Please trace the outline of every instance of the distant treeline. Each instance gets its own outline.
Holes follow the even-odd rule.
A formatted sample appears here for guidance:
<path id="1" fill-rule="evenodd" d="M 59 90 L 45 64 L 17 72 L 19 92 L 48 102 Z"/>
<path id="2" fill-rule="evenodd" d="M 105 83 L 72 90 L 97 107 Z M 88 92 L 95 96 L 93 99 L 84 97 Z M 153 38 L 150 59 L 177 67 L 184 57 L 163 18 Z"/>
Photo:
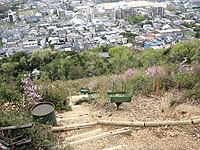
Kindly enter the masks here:
<path id="1" fill-rule="evenodd" d="M 109 74 L 119 74 L 130 68 L 148 68 L 148 67 L 170 64 L 170 63 L 174 64 L 179 63 L 187 59 L 187 63 L 189 64 L 193 62 L 200 62 L 200 44 L 199 39 L 189 39 L 182 42 L 167 49 L 149 49 L 141 51 L 126 47 L 112 47 L 110 46 L 93 48 L 90 52 L 86 50 L 79 53 L 74 51 L 70 51 L 62 52 L 58 50 L 53 51 L 49 49 L 35 51 L 31 56 L 25 52 L 16 52 L 13 56 L 0 59 L 0 74 L 5 77 L 16 77 L 27 72 L 31 72 L 35 69 L 39 70 L 46 73 L 51 81 L 60 80 L 67 79 L 65 80 L 70 80 L 88 77 L 93 76 L 97 76 Z M 109 52 L 110 58 L 105 58 L 98 52 Z"/>

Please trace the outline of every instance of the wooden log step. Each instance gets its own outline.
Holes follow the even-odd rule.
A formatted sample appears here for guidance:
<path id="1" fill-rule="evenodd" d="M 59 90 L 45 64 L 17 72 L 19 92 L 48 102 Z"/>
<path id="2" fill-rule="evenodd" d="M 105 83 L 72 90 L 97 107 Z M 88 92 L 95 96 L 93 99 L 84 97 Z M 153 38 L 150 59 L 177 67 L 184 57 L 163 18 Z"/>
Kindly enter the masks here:
<path id="1" fill-rule="evenodd" d="M 5 146 L 1 143 L 0 144 L 0 150 L 9 150 L 11 149 Z"/>
<path id="2" fill-rule="evenodd" d="M 130 135 L 131 133 L 131 129 L 129 128 L 123 128 L 121 129 L 120 129 L 112 131 L 98 135 L 92 137 L 86 138 L 79 140 L 69 143 L 71 146 L 72 146 L 86 142 L 96 139 L 104 138 L 105 137 L 115 135 L 120 134 L 124 133 L 122 134 L 126 134 Z"/>
<path id="3" fill-rule="evenodd" d="M 91 135 L 92 134 L 96 134 L 102 131 L 100 127 L 99 129 L 94 130 L 80 134 L 76 135 L 75 135 L 64 139 L 67 141 L 68 141 L 78 138 L 85 136 Z"/>
<path id="4" fill-rule="evenodd" d="M 78 129 L 92 127 L 92 126 L 96 126 L 97 124 L 97 122 L 91 122 L 91 123 L 77 124 L 76 124 L 69 126 L 54 127 L 52 129 L 53 133 L 54 132 L 66 131 Z"/>
<path id="5" fill-rule="evenodd" d="M 98 123 L 100 125 L 114 125 L 123 126 L 138 127 L 144 127 L 144 122 L 131 122 L 117 121 L 111 121 L 99 120 Z"/>
<path id="6" fill-rule="evenodd" d="M 121 150 L 127 146 L 123 145 L 119 145 L 117 146 L 116 146 L 104 149 L 102 150 Z"/>
<path id="7" fill-rule="evenodd" d="M 145 126 L 148 127 L 152 127 L 163 126 L 170 125 L 168 126 L 181 125 L 187 125 L 192 124 L 192 121 L 191 120 L 187 120 L 185 121 L 171 121 L 157 122 L 145 122 Z"/>
<path id="8" fill-rule="evenodd" d="M 196 124 L 200 123 L 200 118 L 199 119 L 195 119 L 191 122 L 194 124 Z"/>
<path id="9" fill-rule="evenodd" d="M 73 120 L 87 118 L 89 116 L 86 115 L 84 116 L 77 117 L 65 118 L 58 118 L 57 121 L 64 121 Z"/>

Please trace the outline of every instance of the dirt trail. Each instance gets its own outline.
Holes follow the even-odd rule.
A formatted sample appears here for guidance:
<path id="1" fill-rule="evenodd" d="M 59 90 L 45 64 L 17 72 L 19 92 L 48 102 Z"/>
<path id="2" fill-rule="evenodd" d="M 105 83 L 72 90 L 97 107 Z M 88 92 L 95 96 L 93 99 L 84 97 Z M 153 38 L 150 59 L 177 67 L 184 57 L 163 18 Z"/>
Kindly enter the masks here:
<path id="1" fill-rule="evenodd" d="M 88 95 L 72 96 L 70 102 L 70 106 L 72 107 L 72 111 L 59 114 L 58 121 L 60 125 L 69 125 L 82 123 L 93 122 L 99 120 L 131 121 L 153 121 L 180 120 L 189 119 L 192 117 L 196 118 L 200 116 L 200 105 L 196 105 L 188 103 L 183 104 L 172 108 L 170 108 L 170 99 L 178 94 L 174 93 L 167 93 L 161 97 L 155 97 L 155 96 L 147 98 L 143 97 L 134 97 L 131 103 L 123 103 L 118 111 L 113 104 L 107 103 L 98 105 L 81 104 L 83 105 L 74 105 L 75 101 L 87 96 Z M 200 125 L 188 125 L 186 126 L 172 126 L 136 128 L 131 128 L 131 136 L 122 134 L 109 136 L 99 139 L 97 139 L 73 146 L 74 150 L 100 150 L 107 149 L 111 147 L 119 146 L 121 150 L 200 150 Z M 89 134 L 83 134 L 83 136 L 79 136 L 67 141 L 64 140 L 63 144 L 69 143 L 74 141 L 108 132 L 116 129 L 123 128 L 118 126 L 96 126 L 94 127 L 88 128 L 63 132 L 62 131 L 61 135 L 63 139 L 89 132 Z M 97 130 L 98 132 L 93 131 Z"/>
<path id="2" fill-rule="evenodd" d="M 86 98 L 89 96 L 87 95 L 80 95 L 78 96 L 73 96 L 70 98 L 70 102 L 69 105 L 71 106 L 72 110 L 72 111 L 61 113 L 63 114 L 58 114 L 58 119 L 57 119 L 60 125 L 70 125 L 76 123 L 82 123 L 87 122 L 88 119 L 90 119 L 88 115 L 89 115 L 89 105 L 85 104 L 86 105 L 75 105 L 75 103 L 76 101 L 82 99 L 82 98 Z"/>

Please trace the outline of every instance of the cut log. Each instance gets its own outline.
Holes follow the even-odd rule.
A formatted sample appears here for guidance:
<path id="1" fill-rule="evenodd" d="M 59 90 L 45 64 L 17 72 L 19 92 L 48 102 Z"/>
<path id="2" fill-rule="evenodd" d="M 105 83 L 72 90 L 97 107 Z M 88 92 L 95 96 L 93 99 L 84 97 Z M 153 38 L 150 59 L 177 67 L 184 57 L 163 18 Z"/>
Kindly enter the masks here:
<path id="1" fill-rule="evenodd" d="M 0 127 L 0 131 L 6 130 L 10 130 L 23 129 L 30 128 L 34 125 L 32 124 L 24 124 L 26 125 L 16 126 L 2 127 Z"/>
<path id="2" fill-rule="evenodd" d="M 93 134 L 98 134 L 96 133 L 101 132 L 101 129 L 98 129 L 84 133 L 76 135 L 66 138 L 64 139 L 67 141 L 72 140 L 76 138 L 82 137 L 88 135 L 86 136 Z"/>
<path id="3" fill-rule="evenodd" d="M 9 147 L 11 145 L 3 140 L 0 140 L 0 143 L 6 146 L 7 147 Z"/>
<path id="4" fill-rule="evenodd" d="M 192 124 L 192 121 L 191 120 L 187 120 L 185 121 L 171 121 L 157 122 L 145 122 L 145 126 L 148 127 L 152 127 L 163 126 L 170 125 L 168 126 L 181 125 L 187 125 Z"/>
<path id="5" fill-rule="evenodd" d="M 192 121 L 194 123 L 192 124 L 196 124 L 200 123 L 200 119 L 196 119 Z"/>
<path id="6" fill-rule="evenodd" d="M 53 133 L 54 132 L 58 132 L 72 130 L 84 128 L 93 127 L 91 126 L 96 126 L 97 124 L 97 122 L 91 122 L 91 123 L 77 124 L 69 126 L 55 127 L 52 128 Z"/>
<path id="7" fill-rule="evenodd" d="M 98 123 L 100 125 L 114 125 L 123 126 L 138 127 L 144 127 L 144 122 L 130 122 L 116 121 L 111 121 L 99 120 Z"/>
<path id="8" fill-rule="evenodd" d="M 71 146 L 72 146 L 86 142 L 96 139 L 102 138 L 105 137 L 114 135 L 119 134 L 123 134 L 121 133 L 130 135 L 131 133 L 131 129 L 129 128 L 123 128 L 121 129 L 120 129 L 112 131 L 102 134 L 87 138 L 86 138 L 79 140 L 69 143 Z"/>
<path id="9" fill-rule="evenodd" d="M 27 139 L 29 140 L 23 139 L 19 141 L 14 143 L 13 145 L 17 145 L 17 146 L 30 143 L 32 140 L 33 139 Z"/>
<path id="10" fill-rule="evenodd" d="M 117 146 L 112 147 L 105 149 L 102 150 L 121 150 L 126 146 L 122 145 L 119 145 Z"/>

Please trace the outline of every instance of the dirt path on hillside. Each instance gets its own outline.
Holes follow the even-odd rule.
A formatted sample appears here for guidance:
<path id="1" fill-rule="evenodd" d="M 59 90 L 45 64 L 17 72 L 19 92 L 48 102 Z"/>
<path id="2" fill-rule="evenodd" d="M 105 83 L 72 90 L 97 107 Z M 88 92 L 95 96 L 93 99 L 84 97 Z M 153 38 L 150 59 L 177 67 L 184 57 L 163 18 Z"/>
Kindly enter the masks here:
<path id="1" fill-rule="evenodd" d="M 96 103 L 91 105 L 85 103 L 81 105 L 74 105 L 75 101 L 87 96 L 88 95 L 72 96 L 70 100 L 70 104 L 72 108 L 72 112 L 66 112 L 58 115 L 59 125 L 69 125 L 82 123 L 93 122 L 99 120 L 129 121 L 156 121 L 179 120 L 183 120 L 200 117 L 200 105 L 184 104 L 171 108 L 170 103 L 171 98 L 178 96 L 177 93 L 170 92 L 172 93 L 166 93 L 163 97 L 157 96 L 153 96 L 148 98 L 144 97 L 134 97 L 131 103 L 124 103 L 121 105 L 119 110 L 116 110 L 115 105 L 108 102 L 101 104 Z M 200 150 L 200 125 L 188 125 L 186 126 L 169 126 L 157 127 L 131 128 L 131 136 L 126 135 L 122 134 L 109 136 L 99 139 L 97 139 L 73 146 L 74 150 L 100 150 L 120 145 L 123 145 L 123 147 L 117 149 L 136 150 Z M 100 132 L 91 134 L 71 140 L 67 141 L 64 140 L 64 145 L 75 140 L 78 140 L 100 134 L 117 129 L 122 128 L 118 126 L 96 126 L 90 128 L 61 132 L 62 139 L 77 135 L 91 131 L 97 130 Z"/>

